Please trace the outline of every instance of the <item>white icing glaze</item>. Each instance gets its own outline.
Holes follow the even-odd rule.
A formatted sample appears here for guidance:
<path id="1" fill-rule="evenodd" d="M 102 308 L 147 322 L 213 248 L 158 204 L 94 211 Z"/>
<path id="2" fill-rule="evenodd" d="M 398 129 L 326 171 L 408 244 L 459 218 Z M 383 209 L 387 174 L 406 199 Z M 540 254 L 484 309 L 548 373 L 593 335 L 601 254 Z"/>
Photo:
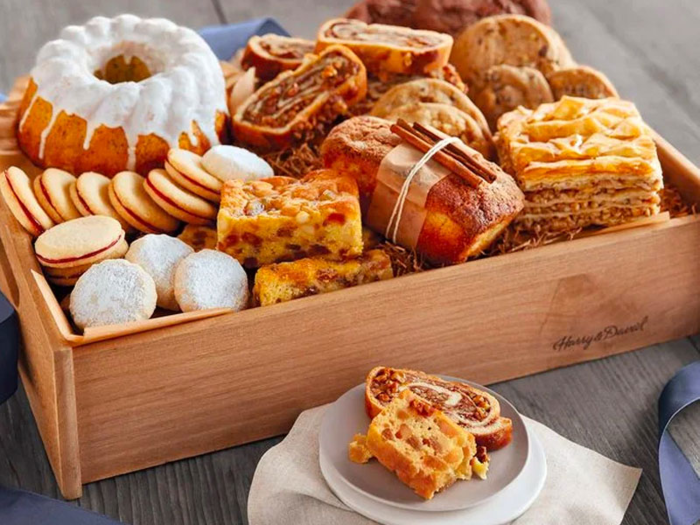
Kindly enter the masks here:
<path id="1" fill-rule="evenodd" d="M 38 88 L 20 123 L 21 130 L 38 96 L 54 106 L 51 122 L 42 133 L 39 154 L 43 158 L 46 139 L 60 111 L 86 119 L 88 126 L 83 148 L 88 148 L 95 130 L 102 125 L 123 128 L 129 145 L 128 169 L 133 170 L 135 166 L 135 150 L 139 135 L 155 134 L 175 147 L 181 133 L 186 132 L 194 145 L 197 139 L 192 131 L 192 122 L 196 122 L 211 144 L 220 144 L 215 128 L 216 112 L 228 113 L 223 75 L 217 59 L 204 40 L 195 32 L 164 19 L 142 19 L 133 15 L 122 15 L 115 18 L 95 17 L 83 26 L 68 26 L 62 32 L 59 39 L 48 43 L 41 49 L 31 75 Z M 111 84 L 94 76 L 94 72 L 99 69 L 109 60 L 122 54 L 127 61 L 135 55 L 148 66 L 152 76 L 139 82 L 126 82 Z"/>
<path id="2" fill-rule="evenodd" d="M 413 387 L 417 387 L 429 389 L 448 397 L 444 402 L 444 406 L 452 407 L 456 406 L 461 401 L 462 397 L 461 393 L 452 391 L 441 386 L 422 382 L 415 382 L 401 386 L 398 391 L 401 391 Z"/>

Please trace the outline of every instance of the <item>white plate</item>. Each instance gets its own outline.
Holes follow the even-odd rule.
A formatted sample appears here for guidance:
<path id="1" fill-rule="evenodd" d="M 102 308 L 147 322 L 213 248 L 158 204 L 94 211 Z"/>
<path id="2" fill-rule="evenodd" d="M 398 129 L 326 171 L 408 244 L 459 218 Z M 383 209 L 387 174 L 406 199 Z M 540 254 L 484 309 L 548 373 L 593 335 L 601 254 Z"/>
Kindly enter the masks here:
<path id="1" fill-rule="evenodd" d="M 486 503 L 464 510 L 449 512 L 435 512 L 427 513 L 401 509 L 387 505 L 365 496 L 346 483 L 324 455 L 320 456 L 320 465 L 322 473 L 332 491 L 344 504 L 361 515 L 385 525 L 504 525 L 516 519 L 529 509 L 539 495 L 544 485 L 547 474 L 546 459 L 542 445 L 534 434 L 530 432 L 531 452 L 524 470 L 514 482 Z"/>
<path id="2" fill-rule="evenodd" d="M 346 483 L 365 496 L 387 505 L 409 510 L 425 512 L 440 512 L 462 510 L 485 502 L 503 490 L 517 478 L 525 466 L 529 453 L 529 439 L 523 420 L 514 407 L 499 395 L 477 384 L 457 379 L 494 395 L 500 402 L 502 415 L 513 420 L 513 442 L 501 450 L 490 453 L 491 463 L 487 480 L 474 479 L 455 483 L 449 490 L 436 494 L 432 500 L 426 501 L 417 495 L 391 472 L 376 461 L 363 465 L 355 464 L 348 459 L 347 445 L 356 433 L 366 433 L 370 420 L 364 409 L 364 384 L 352 389 L 338 399 L 325 414 L 320 433 L 320 452 L 337 471 L 340 476 Z"/>

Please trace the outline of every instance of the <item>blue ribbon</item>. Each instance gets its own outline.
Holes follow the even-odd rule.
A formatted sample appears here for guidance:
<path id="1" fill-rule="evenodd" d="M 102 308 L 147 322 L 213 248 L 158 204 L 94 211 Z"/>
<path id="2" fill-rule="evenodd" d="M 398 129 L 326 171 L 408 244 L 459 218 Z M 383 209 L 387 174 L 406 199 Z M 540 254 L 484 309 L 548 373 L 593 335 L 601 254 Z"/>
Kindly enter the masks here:
<path id="1" fill-rule="evenodd" d="M 659 399 L 658 407 L 659 413 L 659 468 L 662 488 L 671 525 L 693 525 L 700 520 L 700 480 L 691 463 L 669 433 L 668 428 L 673 418 L 690 405 L 700 400 L 700 360 L 687 366 L 677 373 L 665 387 Z"/>

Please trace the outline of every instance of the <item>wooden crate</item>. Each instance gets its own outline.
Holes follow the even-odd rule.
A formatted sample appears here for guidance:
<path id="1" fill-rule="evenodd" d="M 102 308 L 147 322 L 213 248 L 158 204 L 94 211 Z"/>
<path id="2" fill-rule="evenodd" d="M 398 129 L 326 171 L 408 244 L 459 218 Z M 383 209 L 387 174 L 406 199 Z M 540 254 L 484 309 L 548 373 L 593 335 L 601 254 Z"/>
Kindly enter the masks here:
<path id="1" fill-rule="evenodd" d="M 0 207 L 0 287 L 19 312 L 24 348 L 20 362 L 21 376 L 52 466 L 64 497 L 77 499 L 86 483 L 286 432 L 302 410 L 330 401 L 362 380 L 367 371 L 378 364 L 425 369 L 491 383 L 585 361 L 700 332 L 700 275 L 696 253 L 700 242 L 700 218 L 690 216 L 648 226 L 570 241 L 295 301 L 74 347 L 60 334 L 31 270 L 40 272 L 30 238 L 4 207 Z M 678 186 L 687 200 L 700 204 L 700 171 L 661 138 L 657 141 L 666 178 Z"/>

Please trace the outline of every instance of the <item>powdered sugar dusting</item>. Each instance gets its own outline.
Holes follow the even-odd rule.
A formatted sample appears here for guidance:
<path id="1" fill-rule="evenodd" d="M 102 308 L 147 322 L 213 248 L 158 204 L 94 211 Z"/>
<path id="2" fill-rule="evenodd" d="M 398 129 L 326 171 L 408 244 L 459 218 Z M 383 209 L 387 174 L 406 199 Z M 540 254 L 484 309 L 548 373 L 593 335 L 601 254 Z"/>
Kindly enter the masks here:
<path id="1" fill-rule="evenodd" d="M 212 148 L 202 157 L 202 164 L 205 170 L 220 180 L 224 181 L 235 179 L 247 181 L 270 177 L 274 175 L 273 169 L 266 161 L 255 154 L 243 148 L 232 146 L 221 145 Z"/>
<path id="2" fill-rule="evenodd" d="M 217 308 L 230 308 L 236 311 L 242 310 L 248 306 L 249 292 L 247 275 L 238 261 L 225 253 L 206 249 L 189 256 L 181 262 L 176 271 L 175 280 L 175 295 L 180 306 L 184 312 Z"/>
<path id="3" fill-rule="evenodd" d="M 125 260 L 107 260 L 93 266 L 78 279 L 70 299 L 70 310 L 75 324 L 82 329 L 99 326 L 140 321 L 149 319 L 155 310 L 157 293 L 153 279 L 140 267 Z"/>
<path id="4" fill-rule="evenodd" d="M 142 267 L 154 280 L 158 297 L 157 305 L 168 310 L 177 311 L 179 307 L 174 294 L 174 280 L 177 267 L 183 259 L 194 252 L 192 248 L 179 239 L 163 234 L 149 234 L 133 242 L 125 257 L 129 261 Z"/>

